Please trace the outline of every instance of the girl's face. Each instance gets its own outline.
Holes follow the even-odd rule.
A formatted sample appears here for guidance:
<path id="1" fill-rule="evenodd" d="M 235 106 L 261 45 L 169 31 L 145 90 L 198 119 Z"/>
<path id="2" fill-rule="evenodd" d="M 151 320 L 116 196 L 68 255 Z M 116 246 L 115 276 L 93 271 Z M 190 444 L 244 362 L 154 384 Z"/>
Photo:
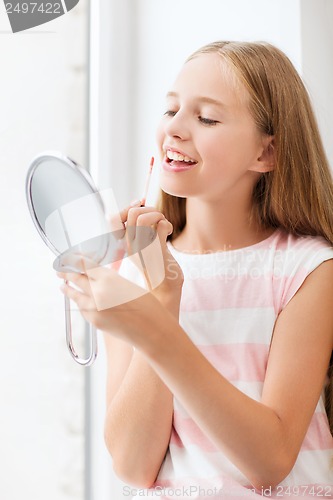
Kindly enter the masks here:
<path id="1" fill-rule="evenodd" d="M 247 194 L 251 192 L 258 177 L 258 159 L 263 151 L 263 139 L 256 127 L 248 108 L 248 95 L 244 87 L 238 82 L 230 69 L 216 53 L 199 55 L 185 64 L 167 96 L 166 111 L 158 128 L 157 139 L 162 161 L 162 170 L 160 180 L 161 188 L 167 193 L 182 197 L 199 197 L 204 200 L 216 201 L 229 196 L 241 195 L 242 191 Z"/>

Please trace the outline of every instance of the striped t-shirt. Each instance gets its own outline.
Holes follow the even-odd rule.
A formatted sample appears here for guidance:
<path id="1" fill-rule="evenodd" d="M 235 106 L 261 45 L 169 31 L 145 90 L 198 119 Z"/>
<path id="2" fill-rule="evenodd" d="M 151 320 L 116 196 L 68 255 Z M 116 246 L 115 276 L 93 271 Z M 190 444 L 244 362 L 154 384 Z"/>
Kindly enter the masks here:
<path id="1" fill-rule="evenodd" d="M 253 399 L 260 401 L 263 387 L 273 329 L 277 317 L 292 298 L 309 274 L 324 261 L 333 258 L 333 249 L 322 237 L 296 237 L 278 228 L 270 237 L 250 247 L 222 252 L 199 254 L 178 252 L 169 242 L 169 249 L 183 270 L 184 280 L 180 311 L 180 324 L 192 341 L 216 369 L 235 386 Z M 257 498 L 265 496 L 272 498 L 300 497 L 305 498 L 333 498 L 333 441 L 326 416 L 323 392 L 315 411 L 296 462 L 290 474 L 272 491 L 254 491 L 248 480 L 216 446 L 207 438 L 178 401 L 174 398 L 174 414 L 170 444 L 155 485 L 155 493 L 147 489 L 147 497 L 170 498 L 197 498 L 208 500 L 212 498 Z M 143 498 L 142 492 L 136 498 Z"/>

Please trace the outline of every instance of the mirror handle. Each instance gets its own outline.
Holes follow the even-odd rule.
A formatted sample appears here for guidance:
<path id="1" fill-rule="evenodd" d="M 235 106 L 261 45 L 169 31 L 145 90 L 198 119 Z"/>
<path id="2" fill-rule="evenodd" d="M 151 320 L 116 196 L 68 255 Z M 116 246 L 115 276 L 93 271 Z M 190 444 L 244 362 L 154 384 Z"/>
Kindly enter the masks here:
<path id="1" fill-rule="evenodd" d="M 69 298 L 65 295 L 65 312 L 66 334 L 66 339 L 67 345 L 71 355 L 76 362 L 81 365 L 85 366 L 89 366 L 93 364 L 97 356 L 98 350 L 96 328 L 89 323 L 90 351 L 89 357 L 85 359 L 79 357 L 79 356 L 76 352 L 73 344 L 72 335 L 71 315 L 70 308 L 70 302 Z"/>

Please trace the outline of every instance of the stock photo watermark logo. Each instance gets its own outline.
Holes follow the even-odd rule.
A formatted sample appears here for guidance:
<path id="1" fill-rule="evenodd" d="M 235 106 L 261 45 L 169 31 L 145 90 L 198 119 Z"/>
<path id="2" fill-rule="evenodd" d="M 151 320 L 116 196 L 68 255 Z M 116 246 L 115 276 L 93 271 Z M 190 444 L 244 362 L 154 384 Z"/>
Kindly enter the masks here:
<path id="1" fill-rule="evenodd" d="M 130 302 L 148 293 L 158 287 L 165 278 L 165 268 L 162 248 L 156 229 L 150 226 L 129 226 L 123 222 L 112 189 L 108 188 L 78 198 L 62 205 L 48 215 L 43 223 L 44 232 L 48 240 L 52 242 L 57 251 L 58 256 L 54 262 L 53 266 L 57 271 L 83 273 L 88 277 L 92 296 L 96 309 L 100 311 Z M 118 273 L 122 266 L 129 271 L 123 276 Z"/>
<path id="2" fill-rule="evenodd" d="M 54 263 L 54 267 L 57 271 L 66 272 L 84 273 L 89 281 L 91 297 L 93 301 L 93 308 L 100 311 L 128 303 L 143 296 L 158 287 L 165 278 L 165 272 L 162 248 L 156 232 L 148 227 L 127 227 L 126 232 L 130 233 L 126 243 L 121 231 L 115 231 L 81 242 L 60 255 Z M 130 266 L 129 270 L 130 277 L 124 276 L 118 272 L 124 260 L 126 267 Z M 134 239 L 131 234 L 135 234 Z"/>
<path id="3" fill-rule="evenodd" d="M 79 2 L 79 0 L 54 0 L 50 1 L 44 0 L 37 0 L 33 2 L 28 1 L 14 0 L 10 2 L 4 0 L 5 7 L 13 33 L 15 33 L 29 29 L 49 22 L 65 14 L 74 8 Z"/>

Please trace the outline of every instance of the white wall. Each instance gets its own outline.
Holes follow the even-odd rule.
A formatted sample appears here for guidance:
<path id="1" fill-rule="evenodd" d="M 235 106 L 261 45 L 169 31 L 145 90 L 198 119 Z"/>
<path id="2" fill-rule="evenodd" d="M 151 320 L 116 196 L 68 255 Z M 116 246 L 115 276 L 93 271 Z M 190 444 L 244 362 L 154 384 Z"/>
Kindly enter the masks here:
<path id="1" fill-rule="evenodd" d="M 82 163 L 86 163 L 87 112 L 86 97 L 86 49 L 87 1 L 81 0 L 79 5 L 65 16 L 45 25 L 17 34 L 11 33 L 3 2 L 0 5 L 0 42 L 1 64 L 0 95 L 0 251 L 1 263 L 0 296 L 0 340 L 1 350 L 0 373 L 0 497 L 4 500 L 82 500 L 84 493 L 84 371 L 69 356 L 65 343 L 63 299 L 58 289 L 59 284 L 52 267 L 54 257 L 39 237 L 30 218 L 25 198 L 25 178 L 29 163 L 36 154 L 47 149 L 58 149 Z"/>
<path id="2" fill-rule="evenodd" d="M 333 107 L 332 91 L 333 85 L 333 2 L 330 0 L 324 0 L 317 2 L 310 0 L 301 0 L 301 18 L 302 62 L 302 75 L 316 108 L 318 121 L 331 166 L 333 166 L 333 133 L 332 129 Z"/>
<path id="3" fill-rule="evenodd" d="M 273 43 L 286 52 L 305 79 L 311 92 L 322 129 L 326 147 L 332 161 L 332 129 L 329 125 L 333 119 L 332 101 L 329 92 L 333 87 L 332 60 L 333 38 L 331 0 L 142 0 L 135 1 L 100 0 L 97 7 L 92 6 L 92 15 L 97 14 L 92 29 L 91 38 L 96 50 L 92 49 L 92 60 L 94 68 L 92 97 L 95 109 L 100 110 L 91 126 L 94 175 L 99 178 L 100 187 L 112 187 L 121 206 L 142 195 L 145 182 L 149 159 L 155 152 L 155 128 L 164 109 L 164 96 L 186 57 L 201 45 L 218 39 L 263 40 Z M 118 500 L 125 497 L 122 493 L 122 485 L 111 472 L 111 461 L 105 452 L 103 443 L 96 439 L 92 447 L 94 460 L 93 469 L 92 500 Z M 99 395 L 105 374 L 101 365 L 94 368 L 93 385 L 97 391 L 93 412 L 96 431 L 99 435 L 103 419 L 104 395 Z M 158 168 L 154 168 L 153 184 L 147 203 L 155 201 L 158 182 Z M 108 160 L 98 162 L 98 157 Z"/>

